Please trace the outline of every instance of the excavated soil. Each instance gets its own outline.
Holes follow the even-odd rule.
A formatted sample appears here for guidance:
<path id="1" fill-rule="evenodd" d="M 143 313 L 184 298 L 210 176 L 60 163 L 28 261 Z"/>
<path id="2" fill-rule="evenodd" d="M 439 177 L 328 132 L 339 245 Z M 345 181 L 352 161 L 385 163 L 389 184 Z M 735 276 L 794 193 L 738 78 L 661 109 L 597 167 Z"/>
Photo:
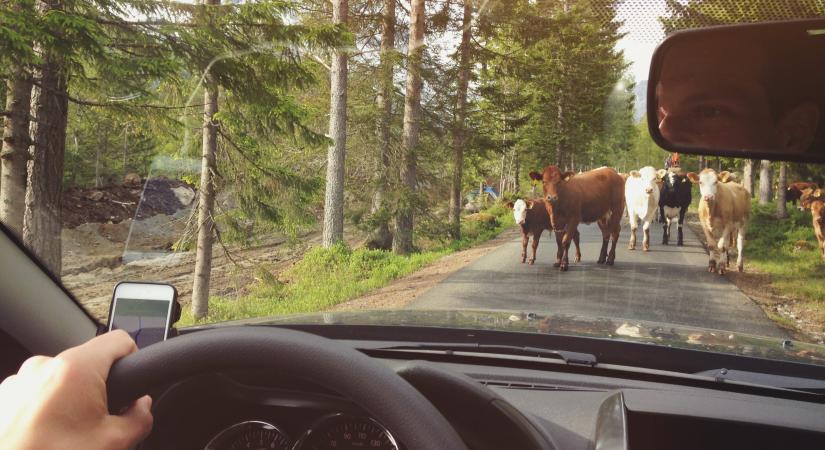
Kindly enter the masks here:
<path id="1" fill-rule="evenodd" d="M 95 223 L 112 223 L 116 224 L 128 219 L 142 220 L 159 214 L 172 215 L 178 211 L 191 205 L 195 197 L 195 187 L 178 180 L 173 180 L 163 177 L 148 179 L 145 183 L 128 183 L 91 188 L 71 187 L 65 190 L 63 198 L 63 228 L 74 228 L 84 224 Z"/>

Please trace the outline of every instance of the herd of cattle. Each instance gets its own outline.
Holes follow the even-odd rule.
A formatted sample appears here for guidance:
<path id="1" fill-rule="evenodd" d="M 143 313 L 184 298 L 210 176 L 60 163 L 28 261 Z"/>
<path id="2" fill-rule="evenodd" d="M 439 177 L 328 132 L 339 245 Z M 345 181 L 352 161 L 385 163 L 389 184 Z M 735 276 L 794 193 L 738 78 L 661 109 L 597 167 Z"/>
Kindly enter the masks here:
<path id="1" fill-rule="evenodd" d="M 530 172 L 530 177 L 543 184 L 543 198 L 508 203 L 522 231 L 522 264 L 527 260 L 527 245 L 532 234 L 532 255 L 528 264 L 534 264 L 541 235 L 545 229 L 554 232 L 557 244 L 556 267 L 565 272 L 569 266 L 568 250 L 572 241 L 576 246 L 575 263 L 581 260 L 578 225 L 597 222 L 604 238 L 597 263 L 611 265 L 615 262 L 615 251 L 621 228 L 621 223 L 626 211 L 630 226 L 629 250 L 636 249 L 636 231 L 642 226 L 642 251 L 650 250 L 650 226 L 657 218 L 664 223 L 662 245 L 669 245 L 673 224 L 677 225 L 676 245 L 683 245 L 683 226 L 686 213 L 692 201 L 692 186 L 698 183 L 700 195 L 698 215 L 706 239 L 709 258 L 708 271 L 723 275 L 730 264 L 730 251 L 735 244 L 737 251 L 737 270 L 743 271 L 743 250 L 745 233 L 750 218 L 751 196 L 731 172 L 705 169 L 698 173 L 685 173 L 678 167 L 657 170 L 649 166 L 623 175 L 611 168 L 605 167 L 581 173 L 565 172 L 553 165 L 545 167 L 542 173 Z M 825 261 L 825 192 L 811 183 L 799 183 L 788 185 L 787 200 L 812 211 L 814 229 L 823 259 Z"/>

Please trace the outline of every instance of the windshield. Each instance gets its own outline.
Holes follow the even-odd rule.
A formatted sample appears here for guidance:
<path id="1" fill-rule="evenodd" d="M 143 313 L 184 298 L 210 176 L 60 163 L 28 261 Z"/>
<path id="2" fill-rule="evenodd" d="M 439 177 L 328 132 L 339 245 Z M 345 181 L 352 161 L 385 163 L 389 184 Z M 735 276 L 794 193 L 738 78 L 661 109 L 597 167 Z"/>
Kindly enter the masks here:
<path id="1" fill-rule="evenodd" d="M 671 31 L 711 25 L 822 16 L 822 2 L 775 2 L 599 0 L 554 2 L 525 0 L 298 1 L 208 0 L 202 1 L 76 0 L 64 2 L 7 2 L 0 6 L 4 116 L 0 220 L 45 264 L 90 314 L 105 324 L 115 283 L 126 280 L 163 282 L 176 286 L 183 313 L 177 327 L 247 319 L 300 323 L 355 323 L 476 327 L 634 339 L 666 345 L 716 346 L 747 355 L 758 342 L 774 347 L 765 356 L 825 364 L 825 261 L 817 235 L 816 208 L 803 208 L 802 191 L 824 186 L 824 166 L 666 153 L 649 137 L 646 113 L 647 79 L 653 50 Z M 703 229 L 702 206 L 733 185 L 743 193 L 748 214 L 728 222 L 721 238 Z M 725 250 L 705 252 L 709 238 Z"/>

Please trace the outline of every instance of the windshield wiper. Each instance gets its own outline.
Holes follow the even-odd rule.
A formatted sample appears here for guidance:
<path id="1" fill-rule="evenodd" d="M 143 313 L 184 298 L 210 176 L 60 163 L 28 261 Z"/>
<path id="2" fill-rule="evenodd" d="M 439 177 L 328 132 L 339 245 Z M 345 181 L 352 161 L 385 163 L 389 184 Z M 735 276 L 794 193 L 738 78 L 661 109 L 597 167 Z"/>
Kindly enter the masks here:
<path id="1" fill-rule="evenodd" d="M 452 343 L 448 344 L 434 343 L 425 343 L 421 344 L 400 345 L 376 348 L 370 350 L 405 350 L 442 351 L 446 354 L 457 352 L 500 354 L 560 359 L 568 364 L 592 366 L 597 364 L 596 356 L 592 354 L 562 350 L 554 350 L 528 346 L 494 345 L 471 343 Z"/>
<path id="2" fill-rule="evenodd" d="M 695 375 L 713 377 L 716 382 L 738 382 L 779 388 L 821 394 L 825 394 L 825 381 L 816 379 L 787 376 L 756 372 L 722 368 L 722 369 L 707 370 L 695 373 Z"/>

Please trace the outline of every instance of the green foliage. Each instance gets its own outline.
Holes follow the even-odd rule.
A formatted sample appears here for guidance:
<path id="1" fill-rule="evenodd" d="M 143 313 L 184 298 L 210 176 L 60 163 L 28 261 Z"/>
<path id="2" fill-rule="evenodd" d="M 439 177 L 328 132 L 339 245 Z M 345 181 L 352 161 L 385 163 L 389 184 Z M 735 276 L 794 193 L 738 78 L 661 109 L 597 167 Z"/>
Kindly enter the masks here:
<path id="1" fill-rule="evenodd" d="M 809 303 L 812 307 L 817 309 L 825 316 L 825 284 L 813 280 L 825 280 L 825 266 L 819 254 L 818 244 L 814 234 L 810 212 L 789 208 L 789 219 L 777 220 L 775 216 L 776 207 L 774 203 L 760 206 L 754 201 L 751 222 L 748 229 L 745 256 L 746 263 L 757 270 L 770 276 L 770 285 L 779 295 L 783 295 Z"/>
<path id="2" fill-rule="evenodd" d="M 434 249 L 402 256 L 384 250 L 352 249 L 341 243 L 329 248 L 316 247 L 309 250 L 301 260 L 279 278 L 264 268 L 256 274 L 258 282 L 252 286 L 247 295 L 236 298 L 210 297 L 210 315 L 202 323 L 257 317 L 321 311 L 381 287 L 395 279 L 405 276 L 427 265 L 448 254 L 491 239 L 513 224 L 511 211 L 503 205 L 496 205 L 482 213 L 493 218 L 494 225 L 490 226 L 491 221 L 462 221 L 462 239 Z M 189 309 L 185 307 L 179 326 L 187 326 L 196 324 Z"/>
<path id="3" fill-rule="evenodd" d="M 516 154 L 522 169 L 520 176 L 549 164 L 557 164 L 563 167 L 596 167 L 606 163 L 612 155 L 626 151 L 632 144 L 636 133 L 632 122 L 633 103 L 633 80 L 621 79 L 626 66 L 622 54 L 615 49 L 621 24 L 615 20 L 616 2 L 585 2 L 565 3 L 517 1 L 513 2 L 491 2 L 482 9 L 479 26 L 481 47 L 478 51 L 482 66 L 479 76 L 478 111 L 470 118 L 478 136 L 472 143 L 487 153 L 478 158 L 468 157 L 469 173 L 478 172 L 482 175 L 496 176 L 499 168 L 490 164 L 490 153 Z"/>

